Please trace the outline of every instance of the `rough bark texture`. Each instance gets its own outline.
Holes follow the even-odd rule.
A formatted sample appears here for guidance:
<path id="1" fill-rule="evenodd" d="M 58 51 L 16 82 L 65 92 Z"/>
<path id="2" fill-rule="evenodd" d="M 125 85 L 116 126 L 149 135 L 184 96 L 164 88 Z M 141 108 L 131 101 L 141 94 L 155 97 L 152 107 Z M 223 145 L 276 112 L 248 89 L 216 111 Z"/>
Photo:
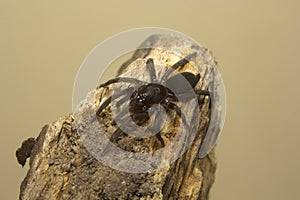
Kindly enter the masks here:
<path id="1" fill-rule="evenodd" d="M 113 169 L 94 158 L 83 143 L 82 139 L 76 128 L 78 121 L 85 119 L 83 114 L 93 108 L 85 106 L 89 103 L 96 108 L 111 94 L 113 87 L 91 91 L 84 104 L 80 105 L 77 113 L 62 117 L 56 121 L 43 127 L 30 154 L 30 168 L 21 185 L 20 194 L 20 199 L 140 199 L 196 199 L 207 200 L 215 177 L 216 161 L 214 149 L 204 158 L 200 159 L 197 156 L 200 145 L 209 124 L 210 109 L 208 98 L 200 98 L 201 105 L 200 110 L 200 121 L 197 132 L 192 144 L 185 153 L 174 162 L 167 166 L 147 173 L 130 173 Z M 202 65 L 202 68 L 189 66 L 180 70 L 204 74 L 210 76 L 206 68 L 211 62 L 215 63 L 213 58 L 207 49 L 197 46 L 191 41 L 184 42 L 176 37 L 152 36 L 141 45 L 141 49 L 136 51 L 132 58 L 120 68 L 119 74 L 133 75 L 129 70 L 139 67 L 136 63 L 144 63 L 147 58 L 151 57 L 168 67 L 195 50 L 199 55 L 194 63 L 196 65 Z M 139 152 L 143 149 L 150 152 L 158 149 L 159 145 L 155 138 L 138 140 L 125 136 L 118 141 L 118 146 L 128 151 Z M 167 120 L 162 133 L 162 137 L 167 145 L 171 142 L 172 135 L 176 135 L 180 121 L 173 113 L 168 114 L 176 120 Z M 106 124 L 105 135 L 110 136 L 115 129 L 115 125 L 111 125 L 111 109 L 106 109 L 98 119 L 99 123 Z M 19 155 L 27 155 L 29 150 L 25 147 L 21 148 L 17 151 Z M 204 89 L 208 86 L 200 81 L 197 87 Z M 164 47 L 164 49 L 157 50 L 152 48 L 153 46 Z M 77 120 L 73 118 L 82 114 L 82 119 Z M 182 55 L 173 55 L 170 51 L 178 52 Z M 138 73 L 142 70 L 136 70 L 132 73 Z M 24 157 L 21 157 L 22 163 L 24 163 Z M 139 78 L 144 76 L 136 74 Z"/>

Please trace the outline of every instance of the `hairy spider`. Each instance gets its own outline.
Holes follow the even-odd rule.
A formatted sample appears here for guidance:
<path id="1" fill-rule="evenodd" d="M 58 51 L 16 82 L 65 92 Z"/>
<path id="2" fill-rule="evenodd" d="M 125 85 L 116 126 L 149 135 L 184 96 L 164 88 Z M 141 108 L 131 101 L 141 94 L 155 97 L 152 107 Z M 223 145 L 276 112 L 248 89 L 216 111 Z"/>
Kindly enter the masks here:
<path id="1" fill-rule="evenodd" d="M 206 90 L 196 90 L 195 87 L 200 78 L 200 74 L 195 74 L 188 72 L 182 72 L 170 77 L 171 73 L 175 70 L 186 65 L 192 57 L 196 56 L 196 51 L 171 66 L 162 76 L 161 80 L 157 80 L 153 59 L 149 58 L 146 62 L 147 71 L 149 70 L 151 82 L 150 83 L 133 78 L 125 77 L 118 77 L 110 80 L 98 86 L 97 89 L 115 83 L 123 82 L 128 83 L 135 84 L 139 87 L 136 90 L 132 87 L 127 88 L 113 95 L 115 99 L 123 97 L 115 104 L 119 106 L 126 102 L 129 97 L 129 113 L 132 121 L 139 126 L 141 126 L 147 122 L 150 118 L 149 113 L 149 109 L 154 105 L 158 104 L 162 106 L 167 110 L 174 110 L 181 119 L 184 125 L 187 125 L 186 119 L 180 108 L 174 103 L 178 102 L 178 95 L 187 99 L 190 98 L 191 91 L 186 91 L 192 89 L 193 94 L 208 96 L 211 94 Z M 112 102 L 112 95 L 106 100 L 105 100 L 96 112 L 96 116 L 99 116 L 104 109 Z M 118 128 L 112 135 L 110 139 L 111 143 L 116 141 L 122 132 L 120 128 Z M 123 110 L 114 118 L 113 122 L 115 122 L 123 117 L 127 112 L 127 110 Z M 157 139 L 161 142 L 162 146 L 166 146 L 159 132 L 156 135 Z M 181 83 L 182 81 L 182 76 L 188 81 L 189 87 Z"/>

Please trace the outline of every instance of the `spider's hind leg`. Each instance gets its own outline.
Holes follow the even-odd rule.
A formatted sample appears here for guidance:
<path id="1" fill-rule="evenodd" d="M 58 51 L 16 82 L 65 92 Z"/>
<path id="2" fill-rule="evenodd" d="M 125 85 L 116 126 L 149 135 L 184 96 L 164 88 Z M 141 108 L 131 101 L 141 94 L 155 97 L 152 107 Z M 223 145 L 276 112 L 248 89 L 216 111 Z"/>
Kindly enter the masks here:
<path id="1" fill-rule="evenodd" d="M 124 134 L 122 130 L 119 128 L 117 128 L 113 133 L 110 138 L 109 141 L 104 148 L 101 154 L 101 155 L 105 155 L 106 154 L 112 149 L 113 145 L 115 145 L 122 134 Z"/>
<path id="2" fill-rule="evenodd" d="M 179 107 L 175 104 L 171 102 L 169 102 L 165 104 L 167 108 L 175 111 L 177 115 L 178 116 L 180 117 L 182 121 L 184 126 L 186 127 L 184 128 L 189 128 L 189 126 L 186 120 L 186 119 L 185 115 L 184 115 Z"/>
<path id="3" fill-rule="evenodd" d="M 165 147 L 165 143 L 161 135 L 161 132 L 159 132 L 155 135 L 158 140 L 161 144 L 162 148 Z"/>
<path id="4" fill-rule="evenodd" d="M 210 96 L 210 92 L 207 90 L 195 90 L 195 93 L 198 95 Z"/>

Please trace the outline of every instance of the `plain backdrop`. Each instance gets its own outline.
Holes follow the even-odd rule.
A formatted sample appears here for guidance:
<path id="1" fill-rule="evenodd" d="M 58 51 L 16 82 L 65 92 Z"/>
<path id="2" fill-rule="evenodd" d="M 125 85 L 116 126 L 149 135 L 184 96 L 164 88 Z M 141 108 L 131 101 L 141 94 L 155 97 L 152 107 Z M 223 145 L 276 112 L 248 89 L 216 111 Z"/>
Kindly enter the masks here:
<path id="1" fill-rule="evenodd" d="M 17 199 L 21 182 L 25 176 L 28 166 L 22 168 L 17 163 L 14 152 L 24 139 L 37 136 L 42 126 L 72 112 L 72 90 L 77 70 L 90 51 L 99 43 L 114 34 L 133 28 L 152 26 L 170 28 L 185 33 L 213 51 L 219 65 L 227 91 L 227 115 L 224 129 L 218 142 L 218 165 L 215 183 L 211 192 L 211 200 L 297 200 L 300 195 L 300 177 L 299 173 L 300 165 L 299 149 L 300 144 L 299 121 L 300 104 L 299 83 L 300 61 L 299 56 L 300 36 L 299 9 L 300 3 L 296 0 L 254 0 L 250 1 L 242 0 L 191 0 L 183 1 L 169 0 L 91 1 L 57 1 L 28 1 L 0 0 L 0 7 L 0 64 L 1 118 L 0 152 L 1 159 L 0 182 L 0 199 Z"/>

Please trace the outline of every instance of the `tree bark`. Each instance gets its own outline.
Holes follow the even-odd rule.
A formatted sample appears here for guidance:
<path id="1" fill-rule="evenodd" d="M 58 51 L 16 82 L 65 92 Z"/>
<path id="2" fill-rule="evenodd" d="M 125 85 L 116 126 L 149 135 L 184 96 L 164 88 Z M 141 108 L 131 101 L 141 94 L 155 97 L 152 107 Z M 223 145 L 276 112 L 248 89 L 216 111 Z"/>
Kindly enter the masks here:
<path id="1" fill-rule="evenodd" d="M 210 109 L 208 97 L 200 97 L 200 115 L 200 120 L 196 135 L 192 143 L 184 153 L 175 161 L 164 167 L 145 173 L 131 173 L 114 169 L 104 164 L 94 157 L 86 146 L 82 137 L 78 131 L 78 124 L 85 120 L 85 113 L 90 112 L 95 112 L 99 105 L 112 94 L 113 86 L 97 89 L 89 93 L 84 103 L 80 104 L 76 113 L 61 118 L 54 122 L 44 126 L 33 146 L 32 137 L 17 150 L 17 159 L 24 166 L 26 158 L 30 156 L 30 168 L 20 187 L 20 199 L 143 199 L 196 199 L 207 200 L 215 178 L 216 160 L 214 148 L 206 157 L 201 159 L 197 156 L 200 146 L 209 125 Z M 182 72 L 187 70 L 194 73 L 200 73 L 205 76 L 213 76 L 208 69 L 216 66 L 212 54 L 206 49 L 195 44 L 191 41 L 184 41 L 174 36 L 154 35 L 147 39 L 127 62 L 122 65 L 119 71 L 119 75 L 142 77 L 143 69 L 135 70 L 148 58 L 153 58 L 166 66 L 170 66 L 186 55 L 196 51 L 198 56 L 192 63 L 197 67 L 189 66 L 181 68 Z M 153 152 L 162 147 L 155 137 L 140 140 L 122 135 L 118 143 L 119 147 L 132 152 L 139 152 L 143 150 Z M 167 120 L 162 135 L 163 140 L 168 146 L 172 141 L 172 137 L 178 133 L 178 125 L 181 121 L 170 111 L 167 116 L 176 120 Z M 117 127 L 111 123 L 112 114 L 110 109 L 105 109 L 98 119 L 99 123 L 106 125 L 103 133 L 109 138 Z M 196 87 L 203 89 L 207 88 L 207 83 L 200 80 Z M 152 47 L 163 47 L 165 49 L 156 49 Z M 174 51 L 181 55 L 173 55 Z M 86 105 L 94 105 L 89 107 Z"/>

